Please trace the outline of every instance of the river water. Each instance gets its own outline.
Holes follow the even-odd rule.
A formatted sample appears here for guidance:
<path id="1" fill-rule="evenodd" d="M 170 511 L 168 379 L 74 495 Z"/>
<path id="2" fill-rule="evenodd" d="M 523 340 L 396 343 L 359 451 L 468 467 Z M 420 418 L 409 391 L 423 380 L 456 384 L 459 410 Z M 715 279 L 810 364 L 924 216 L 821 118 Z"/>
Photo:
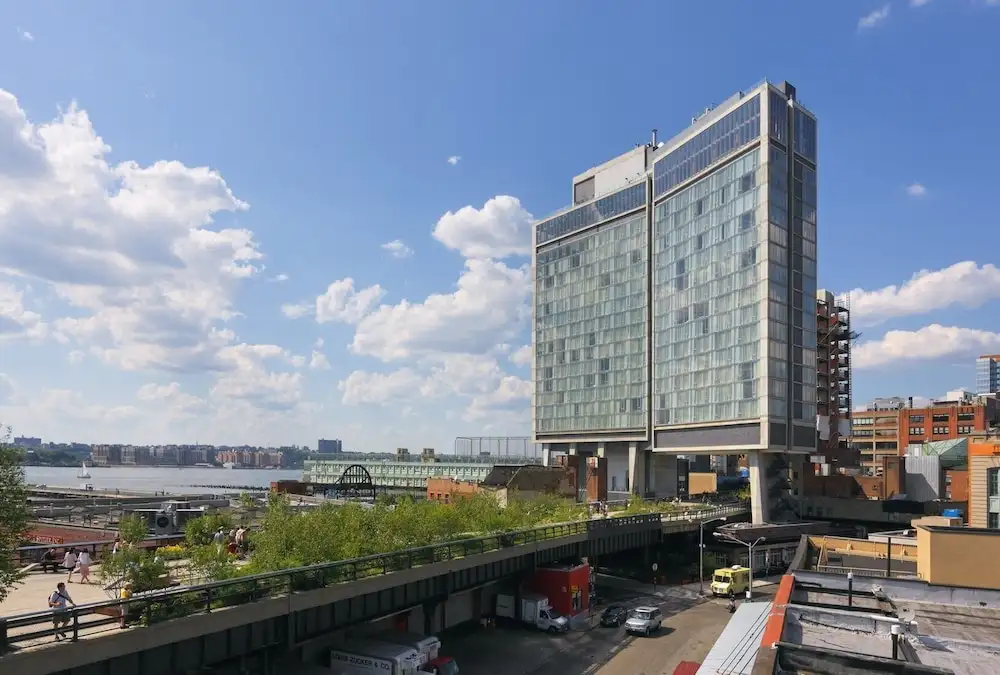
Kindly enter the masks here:
<path id="1" fill-rule="evenodd" d="M 165 491 L 169 493 L 200 492 L 210 492 L 209 488 L 199 488 L 194 486 L 232 486 L 234 490 L 243 486 L 253 486 L 265 488 L 273 481 L 293 479 L 301 480 L 302 470 L 265 470 L 186 467 L 181 468 L 167 467 L 87 467 L 91 477 L 87 479 L 78 478 L 79 467 L 49 467 L 25 466 L 25 480 L 29 484 L 77 488 L 83 483 L 91 484 L 96 489 L 148 492 Z"/>

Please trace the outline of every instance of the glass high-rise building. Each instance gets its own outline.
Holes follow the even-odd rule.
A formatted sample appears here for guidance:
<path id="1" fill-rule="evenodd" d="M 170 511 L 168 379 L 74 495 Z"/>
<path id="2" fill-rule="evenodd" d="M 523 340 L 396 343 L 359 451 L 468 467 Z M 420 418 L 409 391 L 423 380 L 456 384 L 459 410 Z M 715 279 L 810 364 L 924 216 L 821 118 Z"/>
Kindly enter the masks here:
<path id="1" fill-rule="evenodd" d="M 978 358 L 976 364 L 976 394 L 983 394 L 1000 393 L 1000 354 L 993 355 L 985 355 Z"/>
<path id="2" fill-rule="evenodd" d="M 750 460 L 755 520 L 767 519 L 768 480 L 781 471 L 767 471 L 775 456 L 816 451 L 817 127 L 816 117 L 799 103 L 792 85 L 764 83 L 700 114 L 685 131 L 663 143 L 654 140 L 573 179 L 573 206 L 536 223 L 534 247 L 534 437 L 547 450 L 608 456 L 611 488 L 667 496 L 684 490 L 677 455 L 747 454 Z"/>

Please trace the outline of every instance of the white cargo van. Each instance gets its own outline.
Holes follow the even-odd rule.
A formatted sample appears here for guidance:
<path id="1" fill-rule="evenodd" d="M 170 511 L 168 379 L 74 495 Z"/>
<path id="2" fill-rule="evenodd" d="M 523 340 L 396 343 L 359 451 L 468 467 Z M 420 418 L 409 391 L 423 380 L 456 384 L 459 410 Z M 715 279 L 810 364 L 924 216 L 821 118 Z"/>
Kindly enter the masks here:
<path id="1" fill-rule="evenodd" d="M 411 647 L 427 657 L 427 661 L 422 667 L 422 672 L 437 675 L 457 675 L 459 671 L 458 665 L 452 657 L 441 654 L 441 642 L 436 636 L 424 636 L 419 634 L 401 631 L 392 630 L 374 636 L 379 640 L 393 644 L 398 644 Z"/>

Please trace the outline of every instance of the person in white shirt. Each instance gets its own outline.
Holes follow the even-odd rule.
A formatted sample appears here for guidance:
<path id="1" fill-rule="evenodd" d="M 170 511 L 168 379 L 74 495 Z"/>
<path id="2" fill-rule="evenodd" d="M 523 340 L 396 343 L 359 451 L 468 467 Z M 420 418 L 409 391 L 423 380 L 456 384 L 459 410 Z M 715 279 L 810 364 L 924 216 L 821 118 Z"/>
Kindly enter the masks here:
<path id="1" fill-rule="evenodd" d="M 90 577 L 89 579 L 91 560 L 88 550 L 82 550 L 79 554 L 76 563 L 75 571 L 80 572 L 80 583 L 90 583 Z M 75 570 L 70 570 L 69 575 L 68 582 L 72 582 L 72 576 Z"/>
<path id="2" fill-rule="evenodd" d="M 67 603 L 75 607 L 75 603 L 69 595 L 63 582 L 59 582 L 54 592 L 49 596 L 48 603 L 49 607 L 53 610 L 53 620 L 56 642 L 66 637 L 65 630 L 70 621 L 70 617 L 67 611 Z"/>
<path id="3" fill-rule="evenodd" d="M 72 573 L 76 566 L 77 558 L 76 552 L 74 548 L 69 548 L 66 552 L 63 561 L 63 568 L 68 571 L 71 578 Z"/>

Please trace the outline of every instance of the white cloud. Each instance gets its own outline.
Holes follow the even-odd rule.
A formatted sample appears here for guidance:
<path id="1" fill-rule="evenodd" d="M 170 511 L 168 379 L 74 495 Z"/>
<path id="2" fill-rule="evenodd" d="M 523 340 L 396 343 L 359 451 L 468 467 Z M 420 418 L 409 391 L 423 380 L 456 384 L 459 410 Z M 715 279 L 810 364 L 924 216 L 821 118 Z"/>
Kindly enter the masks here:
<path id="1" fill-rule="evenodd" d="M 532 356 L 532 349 L 531 345 L 524 345 L 513 352 L 508 356 L 509 360 L 517 366 L 522 367 L 528 366 L 531 364 Z"/>
<path id="2" fill-rule="evenodd" d="M 921 7 L 927 5 L 932 0 L 910 0 L 910 7 Z"/>
<path id="3" fill-rule="evenodd" d="M 464 416 L 467 421 L 481 420 L 486 417 L 505 415 L 512 412 L 524 413 L 531 394 L 530 383 L 517 377 L 506 374 L 492 355 L 450 354 L 421 359 L 415 367 L 406 367 L 387 373 L 355 371 L 338 384 L 344 405 L 384 405 L 396 403 L 412 406 L 438 399 L 455 399 L 469 403 Z"/>
<path id="4" fill-rule="evenodd" d="M 47 331 L 40 314 L 26 309 L 23 302 L 24 293 L 11 284 L 0 283 L 0 341 L 19 339 L 37 340 L 43 338 Z"/>
<path id="5" fill-rule="evenodd" d="M 322 349 L 325 343 L 324 339 L 320 337 L 321 338 L 317 338 L 314 344 L 314 349 Z"/>
<path id="6" fill-rule="evenodd" d="M 365 317 L 358 323 L 350 349 L 354 354 L 374 356 L 384 361 L 390 361 L 442 353 L 485 354 L 499 344 L 519 335 L 532 313 L 528 301 L 532 288 L 529 267 L 511 268 L 494 260 L 467 260 L 455 292 L 448 294 L 431 294 L 424 302 L 412 303 L 405 300 L 395 305 L 383 305 Z"/>
<path id="7" fill-rule="evenodd" d="M 18 28 L 18 33 L 20 37 L 24 40 L 32 43 L 35 39 L 34 35 L 29 31 Z"/>
<path id="8" fill-rule="evenodd" d="M 353 278 L 348 277 L 331 283 L 325 292 L 317 297 L 314 302 L 289 303 L 281 306 L 281 311 L 287 318 L 296 319 L 312 314 L 318 323 L 338 322 L 354 324 L 372 312 L 385 294 L 384 289 L 378 284 L 355 291 Z"/>
<path id="9" fill-rule="evenodd" d="M 958 304 L 967 308 L 978 308 L 993 300 L 1000 299 L 1000 270 L 992 264 L 978 265 L 972 261 L 963 261 L 940 270 L 922 270 L 901 286 L 893 285 L 870 291 L 855 289 L 850 292 L 852 319 L 858 324 L 871 324 L 897 317 L 924 314 Z"/>
<path id="10" fill-rule="evenodd" d="M 461 160 L 461 156 L 455 155 L 454 155 L 447 158 L 447 163 L 453 166 L 457 165 Z"/>
<path id="11" fill-rule="evenodd" d="M 136 398 L 141 401 L 164 407 L 175 416 L 194 416 L 205 412 L 208 403 L 203 399 L 183 392 L 179 383 L 172 382 L 165 385 L 150 383 L 141 386 L 136 393 Z"/>
<path id="12" fill-rule="evenodd" d="M 289 280 L 289 275 L 283 273 L 275 275 L 268 280 L 273 283 L 281 283 Z"/>
<path id="13" fill-rule="evenodd" d="M 457 251 L 467 258 L 502 258 L 513 255 L 529 255 L 531 251 L 533 216 L 521 206 L 520 201 L 514 197 L 502 195 L 489 199 L 481 209 L 466 206 L 453 213 L 449 211 L 439 219 L 433 231 L 433 236 L 444 245 Z"/>
<path id="14" fill-rule="evenodd" d="M 297 319 L 312 313 L 315 311 L 315 305 L 306 303 L 299 303 L 295 304 L 283 304 L 280 309 L 284 316 L 293 319 Z"/>
<path id="15" fill-rule="evenodd" d="M 474 421 L 494 418 L 498 416 L 510 413 L 526 413 L 531 399 L 531 383 L 515 376 L 506 376 L 501 379 L 496 390 L 491 392 L 478 395 L 473 398 L 464 416 L 467 421 Z"/>
<path id="16" fill-rule="evenodd" d="M 316 319 L 318 323 L 337 321 L 348 323 L 356 323 L 368 315 L 378 304 L 386 292 L 378 284 L 355 291 L 354 280 L 348 277 L 331 283 L 324 294 L 317 297 L 316 302 Z"/>
<path id="17" fill-rule="evenodd" d="M 245 229 L 213 227 L 218 214 L 246 210 L 248 205 L 235 197 L 219 173 L 205 167 L 191 168 L 175 161 L 158 161 L 146 167 L 131 161 L 108 164 L 109 145 L 97 135 L 86 112 L 73 104 L 52 122 L 31 125 L 15 97 L 0 90 L 0 270 L 20 280 L 46 283 L 73 312 L 51 322 L 59 339 L 70 342 L 119 368 L 189 371 L 221 368 L 217 353 L 235 338 L 223 325 L 237 315 L 232 302 L 242 281 L 255 274 L 261 255 L 251 232 Z"/>
<path id="18" fill-rule="evenodd" d="M 887 332 L 881 339 L 862 343 L 853 350 L 853 365 L 859 369 L 877 368 L 905 361 L 924 362 L 932 360 L 952 359 L 959 361 L 969 361 L 982 354 L 1000 352 L 1000 333 L 966 328 L 942 326 L 936 323 L 915 331 L 895 330 Z"/>
<path id="19" fill-rule="evenodd" d="M 327 370 L 331 368 L 331 366 L 326 356 L 321 351 L 314 350 L 312 353 L 309 365 L 310 369 L 317 370 Z"/>
<path id="20" fill-rule="evenodd" d="M 401 259 L 411 257 L 414 253 L 413 249 L 409 247 L 399 239 L 382 244 L 381 248 L 387 251 L 395 258 Z"/>
<path id="21" fill-rule="evenodd" d="M 885 4 L 880 8 L 875 10 L 858 20 L 858 26 L 859 30 L 870 29 L 875 27 L 885 21 L 888 17 L 890 13 L 890 4 Z"/>
<path id="22" fill-rule="evenodd" d="M 220 375 L 209 393 L 217 405 L 225 405 L 230 401 L 247 403 L 254 407 L 275 411 L 286 411 L 295 408 L 302 400 L 303 394 L 302 390 L 303 378 L 300 372 L 274 372 L 267 367 L 268 362 L 277 362 L 295 366 L 304 362 L 277 345 L 255 345 L 239 344 L 225 348 L 219 356 L 231 367 Z"/>
<path id="23" fill-rule="evenodd" d="M 362 371 L 354 371 L 338 384 L 338 389 L 343 393 L 342 403 L 346 405 L 355 405 L 372 404 L 383 405 L 393 400 L 413 398 L 418 395 L 425 379 L 409 368 L 405 368 L 385 374 Z"/>
<path id="24" fill-rule="evenodd" d="M 906 188 L 907 194 L 914 197 L 920 197 L 925 196 L 927 191 L 925 186 L 919 183 L 913 183 Z"/>

